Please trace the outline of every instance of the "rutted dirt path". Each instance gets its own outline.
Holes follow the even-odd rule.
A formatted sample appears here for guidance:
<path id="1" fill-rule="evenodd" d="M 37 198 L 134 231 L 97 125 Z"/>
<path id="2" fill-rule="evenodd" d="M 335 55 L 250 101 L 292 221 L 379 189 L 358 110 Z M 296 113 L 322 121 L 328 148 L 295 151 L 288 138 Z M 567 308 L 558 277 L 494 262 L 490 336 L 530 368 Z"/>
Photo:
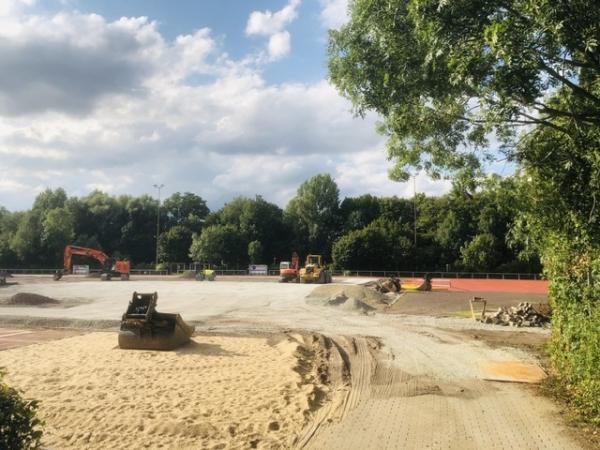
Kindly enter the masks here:
<path id="1" fill-rule="evenodd" d="M 516 384 L 485 381 L 473 378 L 455 379 L 449 380 L 426 375 L 413 375 L 400 369 L 397 358 L 374 338 L 337 336 L 331 338 L 329 357 L 331 372 L 331 400 L 318 412 L 299 443 L 297 448 L 318 449 L 509 449 L 568 449 L 581 448 L 556 418 L 556 407 L 547 399 L 535 396 L 531 390 Z"/>

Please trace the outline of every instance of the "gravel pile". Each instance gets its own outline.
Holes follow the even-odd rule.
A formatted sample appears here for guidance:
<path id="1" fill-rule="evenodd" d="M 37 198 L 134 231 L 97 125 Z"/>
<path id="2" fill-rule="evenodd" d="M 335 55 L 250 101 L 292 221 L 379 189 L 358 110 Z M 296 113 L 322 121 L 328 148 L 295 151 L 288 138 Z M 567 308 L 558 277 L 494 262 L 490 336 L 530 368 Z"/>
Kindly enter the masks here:
<path id="1" fill-rule="evenodd" d="M 539 313 L 533 306 L 531 303 L 523 302 L 516 306 L 510 307 L 500 307 L 497 312 L 479 319 L 483 323 L 507 326 L 524 327 L 541 327 L 550 322 L 549 317 Z"/>

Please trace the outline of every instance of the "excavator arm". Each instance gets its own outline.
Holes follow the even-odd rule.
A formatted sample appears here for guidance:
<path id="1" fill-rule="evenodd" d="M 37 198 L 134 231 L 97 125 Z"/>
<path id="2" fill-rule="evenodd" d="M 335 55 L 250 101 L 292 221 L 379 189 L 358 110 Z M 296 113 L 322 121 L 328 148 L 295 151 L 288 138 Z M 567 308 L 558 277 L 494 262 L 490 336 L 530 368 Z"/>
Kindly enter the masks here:
<path id="1" fill-rule="evenodd" d="M 130 261 L 116 261 L 100 250 L 70 245 L 67 245 L 64 250 L 64 271 L 57 271 L 54 275 L 54 279 L 57 281 L 61 279 L 64 273 L 70 273 L 72 269 L 72 259 L 74 255 L 88 256 L 97 260 L 102 264 L 102 269 L 101 280 L 110 280 L 113 275 L 120 276 L 122 280 L 128 280 L 130 272 Z"/>
<path id="2" fill-rule="evenodd" d="M 72 268 L 72 256 L 75 255 L 89 256 L 97 260 L 104 266 L 109 258 L 105 253 L 99 250 L 77 246 L 67 245 L 64 250 L 64 269 L 66 273 L 70 272 Z"/>

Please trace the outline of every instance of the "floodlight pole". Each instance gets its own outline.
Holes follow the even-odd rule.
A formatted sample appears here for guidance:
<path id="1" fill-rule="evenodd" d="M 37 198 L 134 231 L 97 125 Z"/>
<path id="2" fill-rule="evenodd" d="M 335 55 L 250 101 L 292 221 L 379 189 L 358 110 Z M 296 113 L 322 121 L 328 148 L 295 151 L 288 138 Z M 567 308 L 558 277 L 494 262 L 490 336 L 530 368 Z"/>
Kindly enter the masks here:
<path id="1" fill-rule="evenodd" d="M 155 270 L 157 266 L 158 268 L 159 248 L 159 244 L 160 222 L 160 211 L 161 193 L 161 189 L 166 185 L 162 184 L 158 185 L 159 184 L 155 184 L 152 186 L 158 190 L 158 199 L 157 216 L 157 220 L 156 243 L 156 249 L 155 266 Z"/>
<path id="2" fill-rule="evenodd" d="M 417 243 L 417 215 L 416 194 L 416 175 L 417 174 L 413 175 L 413 201 L 414 223 L 414 243 L 415 249 L 416 251 Z"/>

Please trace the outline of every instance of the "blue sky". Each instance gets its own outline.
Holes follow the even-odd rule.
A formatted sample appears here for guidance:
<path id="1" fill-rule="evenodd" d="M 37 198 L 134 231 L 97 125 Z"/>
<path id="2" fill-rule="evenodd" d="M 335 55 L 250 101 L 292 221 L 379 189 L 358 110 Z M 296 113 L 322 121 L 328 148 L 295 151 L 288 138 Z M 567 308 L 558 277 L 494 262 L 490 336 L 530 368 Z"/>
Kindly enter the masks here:
<path id="1" fill-rule="evenodd" d="M 70 195 L 83 196 L 96 188 L 112 194 L 154 194 L 153 183 L 165 184 L 164 194 L 187 190 L 207 198 L 210 208 L 217 208 L 236 195 L 260 195 L 284 207 L 301 182 L 318 173 L 331 173 L 345 197 L 364 194 L 412 196 L 412 183 L 392 183 L 388 178 L 384 139 L 375 132 L 376 117 L 355 118 L 350 105 L 328 82 L 326 67 L 327 31 L 342 25 L 346 19 L 347 0 L 180 1 L 148 0 L 0 0 L 0 52 L 3 68 L 0 78 L 0 159 L 4 175 L 0 180 L 0 205 L 13 210 L 28 208 L 36 194 L 46 188 L 64 187 Z M 422 174 L 417 181 L 417 190 L 431 194 L 446 192 L 449 182 L 434 182 Z"/>
<path id="2" fill-rule="evenodd" d="M 162 0 L 91 0 L 70 0 L 66 3 L 72 8 L 85 13 L 97 13 L 110 20 L 116 20 L 122 17 L 134 17 L 142 15 L 158 22 L 161 34 L 169 39 L 175 39 L 178 35 L 190 33 L 199 28 L 209 27 L 216 37 L 222 41 L 227 51 L 234 58 L 239 59 L 250 53 L 260 51 L 264 43 L 260 37 L 248 37 L 244 32 L 249 15 L 254 11 L 278 11 L 287 3 L 280 0 L 249 1 L 245 0 L 179 0 L 175 2 Z M 264 68 L 265 80 L 271 83 L 277 83 L 289 81 L 314 82 L 326 77 L 326 47 L 327 31 L 321 20 L 322 4 L 317 0 L 304 0 L 298 7 L 298 16 L 287 28 L 292 36 L 293 50 L 285 60 Z M 64 10 L 64 0 L 37 4 L 38 9 L 51 13 L 55 13 Z"/>

